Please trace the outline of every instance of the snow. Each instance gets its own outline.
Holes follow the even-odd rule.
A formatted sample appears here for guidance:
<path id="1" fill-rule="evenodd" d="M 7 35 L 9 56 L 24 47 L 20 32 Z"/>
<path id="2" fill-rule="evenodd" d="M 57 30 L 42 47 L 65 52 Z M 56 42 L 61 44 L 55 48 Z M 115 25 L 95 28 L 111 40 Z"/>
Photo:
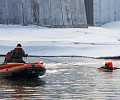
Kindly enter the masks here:
<path id="1" fill-rule="evenodd" d="M 49 28 L 37 26 L 32 26 L 34 25 L 29 26 L 11 25 L 0 25 L 0 54 L 5 54 L 15 48 L 15 46 L 19 43 L 21 44 L 26 53 L 27 53 L 30 55 L 49 56 L 79 56 L 98 57 L 115 56 L 119 56 L 120 54 L 120 21 L 114 21 L 116 22 L 111 22 L 104 25 L 100 27 L 79 28 Z"/>

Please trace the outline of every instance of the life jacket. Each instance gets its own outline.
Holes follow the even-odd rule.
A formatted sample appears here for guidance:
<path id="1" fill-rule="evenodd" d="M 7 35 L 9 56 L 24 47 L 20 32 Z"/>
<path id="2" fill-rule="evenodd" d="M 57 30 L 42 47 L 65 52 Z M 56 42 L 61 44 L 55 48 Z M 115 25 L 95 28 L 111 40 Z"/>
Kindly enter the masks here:
<path id="1" fill-rule="evenodd" d="M 23 51 L 22 48 L 19 46 L 18 46 L 13 50 L 12 57 L 13 58 L 22 58 L 22 57 L 23 53 L 22 55 Z"/>
<path id="2" fill-rule="evenodd" d="M 113 63 L 111 62 L 105 62 L 105 65 L 106 63 L 109 67 L 114 68 L 113 65 Z"/>

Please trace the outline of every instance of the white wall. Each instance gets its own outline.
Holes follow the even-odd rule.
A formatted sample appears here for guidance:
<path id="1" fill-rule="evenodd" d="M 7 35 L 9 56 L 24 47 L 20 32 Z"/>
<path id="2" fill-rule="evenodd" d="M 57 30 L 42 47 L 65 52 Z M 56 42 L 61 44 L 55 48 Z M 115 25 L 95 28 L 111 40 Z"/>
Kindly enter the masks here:
<path id="1" fill-rule="evenodd" d="M 94 18 L 94 26 L 99 26 L 112 21 L 120 20 L 120 0 L 93 0 L 93 4 Z"/>

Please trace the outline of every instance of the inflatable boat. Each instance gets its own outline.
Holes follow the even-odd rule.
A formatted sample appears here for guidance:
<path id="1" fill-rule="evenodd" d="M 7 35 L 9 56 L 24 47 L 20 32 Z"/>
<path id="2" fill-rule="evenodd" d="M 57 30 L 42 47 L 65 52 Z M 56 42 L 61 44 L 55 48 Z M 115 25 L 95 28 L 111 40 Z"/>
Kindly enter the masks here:
<path id="1" fill-rule="evenodd" d="M 0 65 L 0 77 L 5 78 L 36 78 L 45 74 L 46 73 L 46 69 L 44 65 L 43 66 L 43 62 L 34 62 L 32 63 L 25 63 L 27 64 L 23 63 L 9 63 Z"/>

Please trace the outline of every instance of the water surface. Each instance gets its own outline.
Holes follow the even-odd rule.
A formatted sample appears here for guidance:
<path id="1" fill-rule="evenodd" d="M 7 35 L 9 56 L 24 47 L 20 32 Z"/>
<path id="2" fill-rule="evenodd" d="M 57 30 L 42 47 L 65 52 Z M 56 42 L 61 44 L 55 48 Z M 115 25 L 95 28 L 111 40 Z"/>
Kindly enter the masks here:
<path id="1" fill-rule="evenodd" d="M 90 58 L 74 57 L 43 57 L 37 58 L 33 57 L 31 58 L 23 59 L 28 62 L 43 61 L 45 66 L 47 70 L 45 75 L 36 79 L 28 79 L 30 80 L 24 79 L 12 79 L 14 80 L 6 79 L 0 79 L 0 99 L 12 99 L 39 100 L 76 100 L 119 100 L 120 98 L 120 84 L 119 86 L 120 80 L 120 70 L 116 70 L 112 72 L 102 72 L 97 69 L 98 68 L 103 65 L 107 61 L 112 61 L 115 67 L 119 67 L 120 66 L 120 62 L 119 60 L 115 60 L 95 59 Z M 1 56 L 0 60 L 1 64 L 4 58 L 2 57 Z"/>

